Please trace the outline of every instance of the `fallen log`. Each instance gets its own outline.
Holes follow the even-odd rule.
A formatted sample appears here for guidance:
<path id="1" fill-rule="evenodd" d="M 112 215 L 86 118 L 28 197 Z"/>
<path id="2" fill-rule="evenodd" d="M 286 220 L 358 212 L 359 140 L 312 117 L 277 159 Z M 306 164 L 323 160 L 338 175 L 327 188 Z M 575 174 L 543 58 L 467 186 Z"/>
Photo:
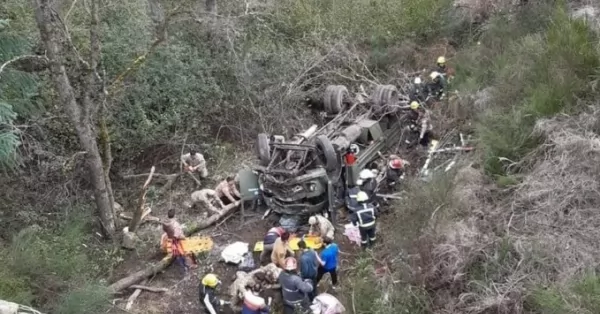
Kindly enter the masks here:
<path id="1" fill-rule="evenodd" d="M 133 285 L 128 288 L 147 291 L 157 293 L 167 292 L 169 290 L 166 288 L 160 288 L 152 287 L 141 285 Z"/>
<path id="2" fill-rule="evenodd" d="M 154 216 L 148 215 L 147 215 L 142 219 L 141 223 L 148 222 L 155 222 L 159 223 L 160 222 L 160 218 Z M 118 216 L 121 218 L 126 220 L 130 220 L 134 218 L 131 217 L 133 216 L 126 213 L 122 213 Z"/>
<path id="3" fill-rule="evenodd" d="M 168 255 L 158 263 L 151 265 L 146 268 L 119 280 L 109 286 L 110 291 L 116 293 L 140 282 L 141 281 L 162 271 L 172 263 L 173 259 L 172 255 Z M 185 232 L 185 236 L 190 236 L 201 230 L 209 227 L 233 211 L 237 207 L 229 205 L 236 205 L 234 204 L 227 205 L 219 214 L 213 215 L 202 221 L 191 225 Z"/>

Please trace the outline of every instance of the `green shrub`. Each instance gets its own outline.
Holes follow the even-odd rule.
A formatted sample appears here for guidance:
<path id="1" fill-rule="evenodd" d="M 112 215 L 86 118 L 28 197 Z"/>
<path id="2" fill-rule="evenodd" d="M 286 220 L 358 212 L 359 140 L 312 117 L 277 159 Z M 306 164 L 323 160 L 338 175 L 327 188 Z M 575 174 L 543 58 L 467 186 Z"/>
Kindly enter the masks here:
<path id="1" fill-rule="evenodd" d="M 588 273 L 574 279 L 573 281 L 562 286 L 554 285 L 547 287 L 539 287 L 532 290 L 525 303 L 525 308 L 533 313 L 548 314 L 561 314 L 565 313 L 574 314 L 585 314 L 600 313 L 600 277 L 593 273 Z"/>
<path id="2" fill-rule="evenodd" d="M 491 107 L 482 114 L 477 128 L 485 157 L 485 169 L 489 174 L 500 175 L 520 170 L 514 166 L 540 143 L 540 139 L 532 134 L 534 125 L 538 119 L 551 116 L 561 112 L 573 113 L 578 109 L 578 99 L 594 98 L 594 92 L 589 83 L 600 65 L 599 54 L 595 46 L 597 38 L 585 22 L 571 19 L 563 7 L 557 5 L 546 29 L 538 33 L 527 32 L 516 38 L 514 34 L 496 30 L 499 26 L 492 26 L 490 31 L 496 34 L 489 40 L 482 40 L 484 45 L 476 47 L 457 59 L 457 76 L 463 77 L 458 83 L 473 90 L 490 85 L 494 86 L 495 90 L 490 101 Z M 485 55 L 492 50 L 500 51 L 496 54 Z M 506 25 L 504 20 L 497 20 L 498 25 Z"/>
<path id="3" fill-rule="evenodd" d="M 111 293 L 107 287 L 93 284 L 87 284 L 80 288 L 77 288 L 67 293 L 62 297 L 56 313 L 61 314 L 71 314 L 94 313 L 102 313 L 107 311 L 111 306 Z"/>

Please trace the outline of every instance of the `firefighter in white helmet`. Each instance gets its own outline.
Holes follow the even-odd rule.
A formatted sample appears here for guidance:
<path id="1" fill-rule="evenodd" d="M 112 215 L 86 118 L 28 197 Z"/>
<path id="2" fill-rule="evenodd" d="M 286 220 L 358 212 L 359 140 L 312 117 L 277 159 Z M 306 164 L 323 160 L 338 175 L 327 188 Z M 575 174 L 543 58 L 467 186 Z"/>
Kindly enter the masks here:
<path id="1" fill-rule="evenodd" d="M 357 196 L 357 200 L 361 207 L 357 211 L 352 214 L 351 219 L 353 225 L 358 227 L 360 232 L 361 238 L 361 247 L 366 248 L 372 246 L 376 240 L 376 236 L 375 232 L 376 228 L 376 221 L 379 214 L 377 207 L 370 203 L 368 195 L 364 192 L 360 192 Z"/>
<path id="2" fill-rule="evenodd" d="M 377 187 L 377 183 L 375 179 L 377 175 L 373 171 L 368 169 L 363 169 L 359 174 L 359 178 L 356 183 L 360 190 L 368 194 L 369 201 L 375 201 L 375 191 Z"/>

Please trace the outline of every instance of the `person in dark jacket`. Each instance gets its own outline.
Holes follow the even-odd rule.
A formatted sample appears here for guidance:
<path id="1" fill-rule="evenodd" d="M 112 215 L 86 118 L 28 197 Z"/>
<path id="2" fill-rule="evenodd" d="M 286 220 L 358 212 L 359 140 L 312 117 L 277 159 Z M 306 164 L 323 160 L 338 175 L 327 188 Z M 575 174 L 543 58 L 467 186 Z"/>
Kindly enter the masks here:
<path id="1" fill-rule="evenodd" d="M 436 67 L 436 69 L 434 70 L 443 75 L 447 75 L 448 68 L 447 68 L 446 64 L 446 60 L 444 56 L 441 56 L 437 58 Z"/>
<path id="2" fill-rule="evenodd" d="M 347 191 L 346 199 L 345 201 L 347 209 L 351 212 L 357 209 L 358 207 L 358 203 L 356 200 L 356 195 L 360 192 L 360 188 L 357 186 L 352 185 L 354 186 L 349 186 L 349 188 Z"/>
<path id="3" fill-rule="evenodd" d="M 391 188 L 395 186 L 399 181 L 403 179 L 405 170 L 404 167 L 407 162 L 395 155 L 391 155 L 389 159 L 385 177 L 387 185 Z"/>
<path id="4" fill-rule="evenodd" d="M 359 174 L 359 180 L 357 180 L 357 185 L 360 186 L 360 190 L 368 194 L 370 202 L 375 202 L 375 190 L 377 189 L 377 185 L 376 176 L 373 171 L 368 169 L 363 169 Z"/>
<path id="5" fill-rule="evenodd" d="M 358 227 L 360 232 L 361 238 L 361 245 L 363 249 L 372 246 L 376 240 L 376 220 L 379 214 L 377 207 L 369 203 L 369 199 L 367 194 L 363 192 L 358 194 L 357 199 L 360 204 L 362 208 L 352 214 L 351 218 L 352 224 Z"/>
<path id="6" fill-rule="evenodd" d="M 409 101 L 416 101 L 423 102 L 426 100 L 427 96 L 427 90 L 420 77 L 416 77 L 409 93 Z"/>
<path id="7" fill-rule="evenodd" d="M 316 295 L 317 271 L 320 266 L 324 265 L 324 262 L 320 258 L 317 252 L 310 248 L 307 248 L 306 243 L 302 240 L 298 242 L 298 246 L 301 251 L 301 254 L 299 259 L 300 267 L 300 277 L 304 280 L 308 279 L 312 281 L 313 285 L 313 291 L 307 294 L 311 303 Z"/>
<path id="8" fill-rule="evenodd" d="M 216 275 L 212 274 L 206 274 L 202 279 L 199 289 L 200 302 L 203 306 L 206 314 L 216 314 L 220 312 L 219 307 L 227 303 L 223 300 L 222 300 L 216 296 L 216 290 L 220 283 L 220 282 Z"/>
<path id="9" fill-rule="evenodd" d="M 296 274 L 297 266 L 296 260 L 292 256 L 285 259 L 285 265 L 284 269 L 279 276 L 278 281 L 281 286 L 283 301 L 283 314 L 292 314 L 296 313 L 296 308 L 300 311 L 308 311 L 310 308 L 310 304 L 306 295 L 313 291 L 313 283 L 308 279 L 303 280 L 301 277 Z"/>
<path id="10" fill-rule="evenodd" d="M 444 98 L 445 94 L 445 79 L 442 74 L 436 71 L 435 71 L 430 74 L 430 79 L 432 80 L 428 83 L 427 87 L 430 95 L 438 100 L 440 100 Z"/>

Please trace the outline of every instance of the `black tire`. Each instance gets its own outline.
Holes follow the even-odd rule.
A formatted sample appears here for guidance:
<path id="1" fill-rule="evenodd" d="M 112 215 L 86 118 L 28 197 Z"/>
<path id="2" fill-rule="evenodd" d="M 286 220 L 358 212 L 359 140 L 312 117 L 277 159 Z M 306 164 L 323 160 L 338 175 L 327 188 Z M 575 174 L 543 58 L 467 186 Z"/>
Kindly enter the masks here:
<path id="1" fill-rule="evenodd" d="M 336 152 L 330 140 L 324 135 L 320 135 L 316 137 L 316 144 L 318 149 L 320 150 L 321 156 L 319 156 L 323 162 L 325 168 L 328 172 L 336 170 L 338 167 L 338 160 Z"/>
<path id="2" fill-rule="evenodd" d="M 332 114 L 338 114 L 343 110 L 344 106 L 344 101 L 349 95 L 348 90 L 345 86 L 341 85 L 331 85 L 326 88 L 324 99 L 324 108 L 327 113 Z"/>
<path id="3" fill-rule="evenodd" d="M 376 107 L 382 107 L 387 104 L 391 104 L 395 102 L 398 98 L 398 90 L 395 86 L 391 85 L 377 85 L 373 94 L 371 100 Z"/>
<path id="4" fill-rule="evenodd" d="M 259 133 L 257 139 L 257 152 L 259 160 L 259 162 L 262 166 L 266 166 L 269 164 L 271 156 L 270 151 L 269 143 L 269 139 L 268 135 L 264 133 Z"/>

